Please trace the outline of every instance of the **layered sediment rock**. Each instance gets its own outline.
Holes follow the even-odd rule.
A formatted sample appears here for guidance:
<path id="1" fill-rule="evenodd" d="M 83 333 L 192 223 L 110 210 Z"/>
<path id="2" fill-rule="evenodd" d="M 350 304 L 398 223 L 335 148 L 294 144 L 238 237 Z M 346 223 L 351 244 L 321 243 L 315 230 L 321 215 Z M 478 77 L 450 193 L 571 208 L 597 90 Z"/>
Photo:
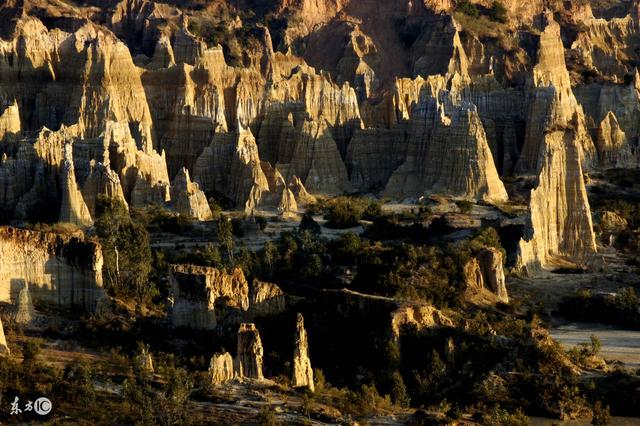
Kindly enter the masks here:
<path id="1" fill-rule="evenodd" d="M 553 267 L 564 259 L 570 262 L 586 263 L 596 251 L 595 235 L 593 230 L 591 213 L 582 171 L 581 147 L 576 141 L 574 132 L 565 130 L 545 134 L 544 149 L 541 156 L 542 165 L 538 176 L 536 188 L 531 191 L 530 210 L 530 223 L 526 234 L 520 242 L 517 266 L 528 273 L 534 273 L 541 268 Z"/>
<path id="2" fill-rule="evenodd" d="M 391 315 L 391 328 L 392 334 L 395 340 L 399 339 L 403 326 L 414 326 L 417 331 L 431 328 L 442 327 L 453 327 L 453 321 L 437 309 L 429 305 L 409 305 L 398 308 Z"/>
<path id="3" fill-rule="evenodd" d="M 61 191 L 62 197 L 62 201 L 59 218 L 60 222 L 67 222 L 72 223 L 81 227 L 88 227 L 94 224 L 89 210 L 82 195 L 77 186 L 74 169 L 72 150 L 71 143 L 65 146 L 65 159 L 62 165 L 62 172 L 61 177 L 62 187 Z"/>
<path id="4" fill-rule="evenodd" d="M 214 354 L 210 361 L 209 369 L 209 373 L 211 377 L 211 384 L 223 384 L 233 379 L 234 377 L 233 360 L 231 356 L 227 351 L 223 353 L 218 353 Z"/>
<path id="5" fill-rule="evenodd" d="M 383 192 L 387 195 L 401 198 L 421 196 L 425 193 L 443 193 L 466 198 L 496 202 L 505 201 L 509 198 L 503 184 L 498 175 L 482 124 L 475 106 L 465 101 L 456 104 L 455 95 L 441 89 L 434 98 L 429 89 L 423 87 L 419 104 L 414 107 L 414 116 L 412 120 L 406 160 L 392 175 Z"/>
<path id="6" fill-rule="evenodd" d="M 282 312 L 285 308 L 286 300 L 284 292 L 275 284 L 254 279 L 251 286 L 249 297 L 249 302 L 251 310 L 255 315 L 273 315 Z"/>
<path id="7" fill-rule="evenodd" d="M 236 374 L 241 378 L 247 378 L 261 380 L 264 378 L 262 370 L 263 364 L 263 348 L 258 329 L 253 323 L 242 323 L 239 328 L 237 337 L 236 368 L 235 366 Z"/>
<path id="8" fill-rule="evenodd" d="M 118 174 L 105 164 L 92 162 L 90 166 L 91 170 L 86 180 L 82 189 L 83 198 L 92 216 L 95 216 L 96 203 L 99 197 L 103 197 L 107 199 L 116 200 L 126 208 L 128 207 L 120 181 Z"/>
<path id="9" fill-rule="evenodd" d="M 20 290 L 16 304 L 16 309 L 14 317 L 15 324 L 28 325 L 35 317 L 35 311 L 31 297 L 28 285 L 29 284 L 25 284 L 23 288 Z"/>
<path id="10" fill-rule="evenodd" d="M 626 135 L 620 126 L 615 116 L 612 112 L 608 112 L 600 124 L 597 130 L 597 136 L 595 142 L 599 160 L 599 166 L 607 168 L 632 168 L 638 165 L 638 157 L 633 153 Z"/>
<path id="11" fill-rule="evenodd" d="M 294 387 L 307 387 L 312 391 L 314 391 L 313 371 L 311 366 L 311 362 L 308 355 L 309 350 L 306 331 L 304 327 L 304 317 L 298 312 L 296 322 L 296 326 L 295 345 L 293 361 L 293 372 L 292 383 Z"/>
<path id="12" fill-rule="evenodd" d="M 217 326 L 216 309 L 217 303 L 221 303 L 230 308 L 244 311 L 249 308 L 249 287 L 241 268 L 236 268 L 229 274 L 216 268 L 190 265 L 172 265 L 169 274 L 169 281 L 173 293 L 172 322 L 174 327 L 188 327 L 196 329 L 213 329 Z"/>
<path id="13" fill-rule="evenodd" d="M 97 301 L 104 293 L 102 286 L 102 270 L 103 260 L 100 245 L 83 237 L 31 231 L 3 226 L 0 230 L 0 257 L 2 261 L 0 265 L 0 301 L 17 302 L 21 291 L 27 285 L 33 302 L 47 303 L 62 307 L 78 307 L 90 311 L 95 309 Z"/>
<path id="14" fill-rule="evenodd" d="M 1 319 L 0 321 L 0 356 L 6 356 L 10 355 L 10 351 L 8 347 Z"/>
<path id="15" fill-rule="evenodd" d="M 502 253 L 495 248 L 489 247 L 480 251 L 477 256 L 469 261 L 465 267 L 464 272 L 468 290 L 473 295 L 480 295 L 481 298 L 491 294 L 490 299 L 505 303 L 509 301 L 505 280 L 503 265 L 504 262 Z"/>
<path id="16" fill-rule="evenodd" d="M 201 221 L 210 220 L 213 216 L 207 199 L 203 191 L 201 191 L 198 184 L 190 181 L 189 173 L 186 168 L 182 168 L 172 183 L 171 192 L 172 203 L 177 212 L 187 217 L 193 218 Z"/>

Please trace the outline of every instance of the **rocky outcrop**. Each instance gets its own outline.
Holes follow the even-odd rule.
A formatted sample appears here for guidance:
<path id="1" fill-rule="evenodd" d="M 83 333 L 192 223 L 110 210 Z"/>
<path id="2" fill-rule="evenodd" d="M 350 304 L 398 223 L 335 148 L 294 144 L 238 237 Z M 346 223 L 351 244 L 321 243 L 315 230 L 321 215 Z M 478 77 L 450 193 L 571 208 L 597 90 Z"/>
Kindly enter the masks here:
<path id="1" fill-rule="evenodd" d="M 269 191 L 268 181 L 262 169 L 255 139 L 249 128 L 242 127 L 235 133 L 217 133 L 210 146 L 206 148 L 196 162 L 194 172 L 197 181 L 201 183 L 205 191 L 215 191 L 230 200 L 238 207 L 250 212 L 256 209 L 261 203 L 263 194 Z"/>
<path id="2" fill-rule="evenodd" d="M 467 288 L 472 298 L 476 295 L 480 296 L 481 298 L 498 301 L 507 304 L 509 300 L 507 291 L 503 266 L 503 253 L 492 247 L 488 247 L 480 251 L 477 256 L 469 261 L 465 266 L 464 271 Z"/>
<path id="3" fill-rule="evenodd" d="M 210 361 L 209 372 L 211 379 L 211 383 L 215 385 L 226 383 L 234 378 L 233 360 L 231 356 L 227 351 L 223 353 L 218 353 L 214 354 Z"/>
<path id="4" fill-rule="evenodd" d="M 16 304 L 16 310 L 14 316 L 14 322 L 21 325 L 25 326 L 29 324 L 35 317 L 35 311 L 31 297 L 28 285 L 26 283 L 23 288 L 20 290 Z"/>
<path id="5" fill-rule="evenodd" d="M 599 160 L 599 166 L 607 168 L 635 168 L 638 164 L 638 158 L 632 151 L 631 147 L 624 132 L 621 128 L 614 114 L 610 110 L 607 114 L 598 127 L 595 142 Z"/>
<path id="6" fill-rule="evenodd" d="M 430 305 L 409 305 L 398 308 L 391 315 L 391 328 L 393 339 L 398 340 L 404 326 L 414 327 L 419 331 L 426 329 L 441 327 L 452 327 L 454 324 L 452 320 L 445 315 L 439 310 Z"/>
<path id="7" fill-rule="evenodd" d="M 571 83 L 564 56 L 564 49 L 560 35 L 560 27 L 549 11 L 543 15 L 544 29 L 540 35 L 537 62 L 533 70 L 528 103 L 527 124 L 524 143 L 521 156 L 518 162 L 517 171 L 525 173 L 538 171 L 546 149 L 545 145 L 548 133 L 565 128 L 572 132 L 576 143 L 580 148 L 579 154 L 581 163 L 585 166 L 591 166 L 596 156 L 595 148 L 592 140 L 586 129 L 585 115 L 572 90 Z"/>
<path id="8" fill-rule="evenodd" d="M 7 343 L 1 319 L 0 322 L 0 356 L 6 356 L 10 355 L 10 351 L 8 346 Z"/>
<path id="9" fill-rule="evenodd" d="M 153 358 L 149 349 L 148 345 L 142 345 L 139 350 L 139 352 L 136 357 L 137 364 L 142 371 L 146 373 L 154 373 L 155 371 L 153 363 Z"/>
<path id="10" fill-rule="evenodd" d="M 33 301 L 37 303 L 46 303 L 61 307 L 76 307 L 90 311 L 94 310 L 99 299 L 104 293 L 102 286 L 102 270 L 103 260 L 100 245 L 81 236 L 76 236 L 32 231 L 9 227 L 0 227 L 0 234 L 0 301 L 15 303 L 19 300 L 21 290 L 28 286 Z"/>
<path id="11" fill-rule="evenodd" d="M 520 242 L 517 267 L 532 275 L 542 268 L 550 268 L 565 260 L 571 263 L 585 263 L 596 251 L 595 235 L 593 230 L 591 213 L 583 176 L 581 147 L 576 141 L 574 132 L 563 130 L 546 133 L 541 158 L 542 163 L 535 189 L 531 190 L 530 211 L 530 223 L 526 234 Z"/>
<path id="12" fill-rule="evenodd" d="M 474 105 L 464 101 L 456 105 L 455 95 L 441 89 L 435 97 L 428 85 L 422 91 L 419 104 L 414 107 L 414 117 L 412 118 L 406 160 L 393 174 L 386 185 L 385 195 L 399 198 L 420 196 L 426 193 L 441 193 L 490 202 L 506 201 L 509 197 L 498 175 L 480 118 Z"/>
<path id="13" fill-rule="evenodd" d="M 262 370 L 263 364 L 263 348 L 258 329 L 253 323 L 242 323 L 239 328 L 237 338 L 237 348 L 235 364 L 236 374 L 241 378 L 247 378 L 261 380 L 264 378 Z"/>
<path id="14" fill-rule="evenodd" d="M 82 188 L 82 196 L 92 216 L 95 216 L 96 203 L 99 197 L 103 197 L 106 199 L 115 200 L 127 208 L 128 206 L 122 187 L 119 176 L 115 171 L 111 170 L 109 166 L 102 163 L 96 163 L 93 160 L 90 166 L 90 172 Z"/>
<path id="15" fill-rule="evenodd" d="M 191 265 L 172 265 L 169 274 L 169 282 L 172 289 L 173 306 L 171 315 L 173 327 L 187 327 L 197 329 L 213 329 L 217 326 L 216 307 L 224 306 L 232 309 L 244 311 L 249 308 L 249 289 L 248 284 L 241 269 L 236 267 L 230 274 L 215 268 Z"/>
<path id="16" fill-rule="evenodd" d="M 59 217 L 59 221 L 72 223 L 81 227 L 88 227 L 93 225 L 93 221 L 89 209 L 86 204 L 82 195 L 77 186 L 74 169 L 72 150 L 72 144 L 67 144 L 64 149 L 65 151 L 65 158 L 62 166 L 61 181 L 62 189 L 61 187 L 62 201 Z"/>
<path id="17" fill-rule="evenodd" d="M 13 104 L 7 105 L 0 114 L 0 142 L 15 138 L 21 133 L 21 127 L 20 116 L 17 102 L 14 100 Z"/>
<path id="18" fill-rule="evenodd" d="M 251 285 L 249 296 L 249 301 L 251 312 L 258 316 L 267 315 L 274 315 L 284 311 L 286 303 L 285 293 L 275 284 L 254 279 Z"/>
<path id="19" fill-rule="evenodd" d="M 295 344 L 293 360 L 293 370 L 292 385 L 295 387 L 307 387 L 313 392 L 315 388 L 314 387 L 313 372 L 308 352 L 309 352 L 309 348 L 307 338 L 307 333 L 304 327 L 304 317 L 298 312 L 296 322 L 296 327 Z"/>
<path id="20" fill-rule="evenodd" d="M 212 219 L 212 213 L 207 199 L 203 191 L 199 187 L 197 183 L 191 182 L 187 168 L 182 168 L 172 183 L 171 192 L 171 198 L 174 207 L 177 212 L 187 217 L 203 221 Z"/>

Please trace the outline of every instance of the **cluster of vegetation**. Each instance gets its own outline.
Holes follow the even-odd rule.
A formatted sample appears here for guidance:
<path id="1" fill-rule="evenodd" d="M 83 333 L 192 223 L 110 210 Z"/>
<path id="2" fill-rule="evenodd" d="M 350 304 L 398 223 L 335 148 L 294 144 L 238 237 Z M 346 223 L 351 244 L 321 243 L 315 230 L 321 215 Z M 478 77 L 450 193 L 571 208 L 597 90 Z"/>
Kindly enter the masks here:
<path id="1" fill-rule="evenodd" d="M 633 287 L 626 287 L 618 290 L 615 295 L 605 294 L 593 294 L 589 289 L 580 289 L 573 295 L 564 299 L 559 306 L 559 313 L 568 319 L 576 321 L 597 322 L 625 327 L 632 329 L 640 329 L 640 298 Z"/>
<path id="2" fill-rule="evenodd" d="M 381 205 L 378 201 L 360 197 L 348 197 L 344 196 L 335 198 L 330 200 L 320 201 L 309 207 L 309 214 L 323 214 L 325 220 L 327 220 L 326 226 L 330 228 L 343 229 L 355 227 L 359 225 L 361 220 L 373 220 L 381 216 Z"/>
<path id="3" fill-rule="evenodd" d="M 459 0 L 456 5 L 456 11 L 460 12 L 470 17 L 477 18 L 484 16 L 488 17 L 492 21 L 502 23 L 507 23 L 507 10 L 503 3 L 498 0 L 495 0 L 490 8 L 485 8 L 476 4 L 472 3 L 468 0 Z"/>

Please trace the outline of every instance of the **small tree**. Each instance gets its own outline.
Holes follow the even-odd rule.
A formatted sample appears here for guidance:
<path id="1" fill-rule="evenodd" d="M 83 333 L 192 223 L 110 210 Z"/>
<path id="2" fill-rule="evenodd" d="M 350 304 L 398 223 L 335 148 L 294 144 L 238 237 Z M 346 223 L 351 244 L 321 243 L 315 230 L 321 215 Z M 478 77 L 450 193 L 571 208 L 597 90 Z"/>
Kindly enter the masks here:
<path id="1" fill-rule="evenodd" d="M 222 217 L 218 222 L 217 233 L 217 239 L 218 241 L 230 260 L 233 260 L 234 241 L 233 238 L 233 226 L 230 220 L 226 217 Z"/>
<path id="2" fill-rule="evenodd" d="M 404 407 L 408 407 L 410 403 L 410 398 L 403 380 L 402 376 L 399 371 L 395 371 L 392 375 L 391 397 L 394 403 L 400 406 Z"/>

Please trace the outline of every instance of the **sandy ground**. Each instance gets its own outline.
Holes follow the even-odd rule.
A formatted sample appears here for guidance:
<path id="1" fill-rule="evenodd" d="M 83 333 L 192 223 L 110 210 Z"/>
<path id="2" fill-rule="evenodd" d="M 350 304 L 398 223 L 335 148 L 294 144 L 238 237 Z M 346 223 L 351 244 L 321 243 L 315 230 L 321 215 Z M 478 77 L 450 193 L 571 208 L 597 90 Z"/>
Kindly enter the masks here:
<path id="1" fill-rule="evenodd" d="M 584 323 L 571 323 L 559 326 L 551 330 L 551 336 L 562 344 L 567 350 L 581 343 L 589 343 L 591 334 L 597 336 L 603 345 L 600 354 L 606 361 L 618 361 L 623 363 L 626 368 L 636 370 L 640 368 L 640 331 L 624 330 L 611 327 L 607 327 L 600 324 Z"/>

